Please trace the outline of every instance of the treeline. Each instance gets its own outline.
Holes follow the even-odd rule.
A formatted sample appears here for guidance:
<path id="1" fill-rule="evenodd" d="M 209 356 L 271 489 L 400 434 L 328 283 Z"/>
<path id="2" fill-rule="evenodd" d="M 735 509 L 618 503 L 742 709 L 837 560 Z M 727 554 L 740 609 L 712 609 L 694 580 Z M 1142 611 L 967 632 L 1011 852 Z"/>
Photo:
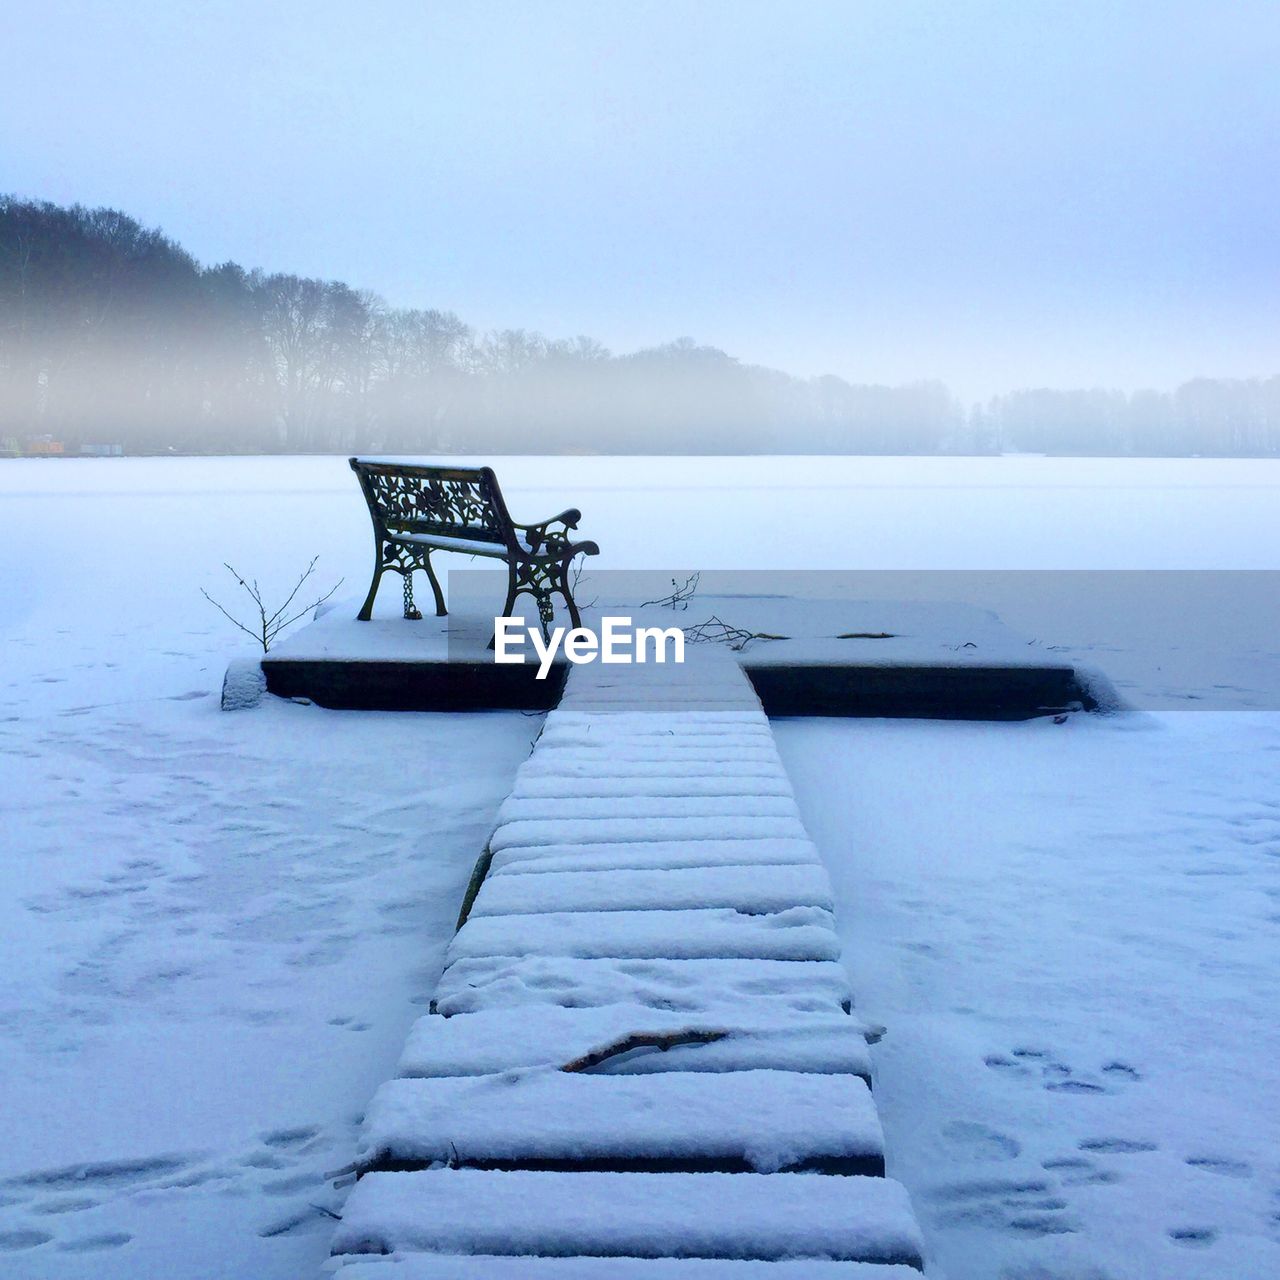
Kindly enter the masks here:
<path id="1" fill-rule="evenodd" d="M 1231 380 L 1200 378 L 1186 382 L 1171 393 L 1141 391 L 1130 394 L 1103 390 L 1022 390 L 993 399 L 987 407 L 975 407 L 967 417 L 967 434 L 975 452 L 1015 451 L 1086 455 L 1183 456 L 1263 456 L 1280 454 L 1280 375 L 1265 379 Z"/>
<path id="2" fill-rule="evenodd" d="M 0 197 L 0 445 L 21 451 L 24 443 L 51 436 L 72 451 L 91 444 L 119 443 L 127 453 L 387 452 L 398 453 L 604 452 L 711 453 L 966 453 L 1014 450 L 1090 454 L 1274 454 L 1280 452 L 1280 381 L 1191 381 L 1173 393 L 1020 391 L 967 411 L 937 382 L 895 387 L 854 385 L 831 375 L 807 380 L 753 365 L 687 339 L 621 356 L 584 337 L 556 341 L 521 329 L 479 334 L 450 312 L 398 308 L 343 283 L 245 269 L 234 263 L 203 267 L 174 241 L 116 211 Z"/>

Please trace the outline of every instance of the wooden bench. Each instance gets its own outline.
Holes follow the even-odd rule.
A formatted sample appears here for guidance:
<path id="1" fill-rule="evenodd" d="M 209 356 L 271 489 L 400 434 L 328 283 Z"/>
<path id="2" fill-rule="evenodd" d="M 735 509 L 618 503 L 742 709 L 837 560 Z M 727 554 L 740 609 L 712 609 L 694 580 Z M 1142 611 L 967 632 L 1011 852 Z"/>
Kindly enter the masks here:
<path id="1" fill-rule="evenodd" d="M 424 569 L 433 589 L 438 617 L 447 614 L 444 597 L 430 560 L 431 551 L 447 551 L 504 560 L 508 567 L 508 591 L 502 614 L 509 617 L 520 594 L 534 596 L 544 634 L 555 617 L 551 597 L 557 593 L 564 599 L 573 627 L 581 625 L 568 574 L 571 561 L 578 555 L 599 554 L 596 542 L 571 540 L 568 531 L 576 528 L 582 513 L 572 508 L 537 524 L 524 525 L 513 522 L 492 469 L 392 463 L 352 457 L 349 464 L 360 481 L 374 527 L 375 565 L 371 587 L 357 618 L 368 621 L 383 573 L 392 570 L 402 575 L 405 619 L 422 618 L 413 601 L 412 574 Z"/>

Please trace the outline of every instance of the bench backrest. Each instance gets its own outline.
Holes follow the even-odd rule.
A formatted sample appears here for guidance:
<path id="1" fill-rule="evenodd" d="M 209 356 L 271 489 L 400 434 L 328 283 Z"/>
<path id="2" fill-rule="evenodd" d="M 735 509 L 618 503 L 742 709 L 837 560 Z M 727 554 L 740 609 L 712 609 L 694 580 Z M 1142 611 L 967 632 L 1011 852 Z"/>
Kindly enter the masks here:
<path id="1" fill-rule="evenodd" d="M 374 521 L 390 532 L 436 534 L 510 546 L 514 539 L 513 525 L 493 471 L 487 467 L 469 468 L 375 462 L 352 457 L 349 464 L 359 479 Z"/>

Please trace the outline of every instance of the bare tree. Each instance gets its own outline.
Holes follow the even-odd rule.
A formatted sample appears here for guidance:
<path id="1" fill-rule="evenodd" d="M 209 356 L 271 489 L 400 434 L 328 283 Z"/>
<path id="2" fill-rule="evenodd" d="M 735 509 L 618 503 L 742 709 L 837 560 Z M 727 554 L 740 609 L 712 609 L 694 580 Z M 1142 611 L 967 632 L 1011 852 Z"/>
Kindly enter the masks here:
<path id="1" fill-rule="evenodd" d="M 291 611 L 299 592 L 311 576 L 319 557 L 314 557 L 282 604 L 270 612 L 256 579 L 249 581 L 227 562 L 224 566 L 252 601 L 253 611 L 249 623 L 243 622 L 202 588 L 200 593 L 235 626 L 261 644 L 264 653 L 268 652 L 272 643 L 283 630 L 328 600 L 343 582 L 342 578 L 323 595 Z"/>

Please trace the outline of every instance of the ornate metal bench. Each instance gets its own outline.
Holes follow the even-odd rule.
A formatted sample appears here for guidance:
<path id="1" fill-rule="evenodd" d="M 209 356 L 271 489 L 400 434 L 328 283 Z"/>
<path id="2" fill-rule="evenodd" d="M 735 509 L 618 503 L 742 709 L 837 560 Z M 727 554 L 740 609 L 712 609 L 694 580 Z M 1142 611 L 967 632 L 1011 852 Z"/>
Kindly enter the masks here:
<path id="1" fill-rule="evenodd" d="M 382 575 L 390 570 L 402 575 L 405 619 L 422 618 L 413 601 L 412 572 L 424 569 L 433 589 L 438 617 L 447 613 L 441 587 L 430 562 L 431 551 L 449 551 L 504 560 L 508 566 L 508 592 L 502 614 L 510 616 L 520 594 L 534 596 L 544 634 L 554 617 L 551 595 L 558 594 L 564 599 L 573 627 L 581 625 L 568 574 L 571 561 L 579 554 L 596 555 L 600 550 L 593 541 L 571 541 L 567 532 L 576 528 L 582 514 L 574 508 L 537 524 L 523 525 L 513 522 L 492 469 L 430 466 L 371 461 L 353 457 L 349 461 L 360 482 L 375 529 L 375 566 L 370 590 L 357 618 L 369 620 Z"/>

